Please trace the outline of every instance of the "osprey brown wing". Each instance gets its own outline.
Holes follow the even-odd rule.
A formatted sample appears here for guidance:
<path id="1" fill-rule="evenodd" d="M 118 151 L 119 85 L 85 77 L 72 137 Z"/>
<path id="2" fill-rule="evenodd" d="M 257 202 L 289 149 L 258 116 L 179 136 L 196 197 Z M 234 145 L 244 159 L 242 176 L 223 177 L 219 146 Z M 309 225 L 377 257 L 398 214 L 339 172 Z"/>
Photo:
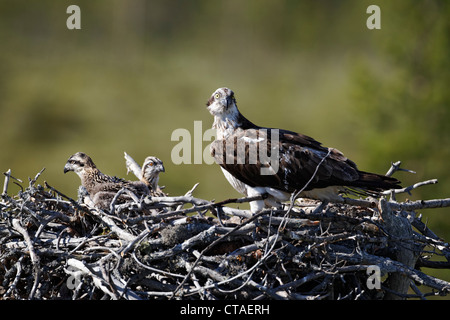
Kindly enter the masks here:
<path id="1" fill-rule="evenodd" d="M 207 102 L 208 109 L 214 116 L 214 122 L 213 127 L 217 129 L 217 138 L 211 145 L 211 152 L 217 163 L 236 179 L 253 188 L 271 188 L 286 192 L 294 192 L 302 189 L 306 190 L 321 189 L 329 187 L 347 187 L 361 189 L 369 194 L 388 189 L 400 188 L 399 181 L 393 178 L 367 172 L 359 171 L 355 163 L 346 157 L 337 149 L 324 147 L 317 141 L 311 137 L 286 130 L 266 128 L 255 125 L 244 117 L 238 110 L 233 91 L 227 88 L 219 88 Z M 262 174 L 261 169 L 270 167 L 274 169 L 272 174 Z M 260 151 L 267 150 L 266 156 Z M 272 139 L 277 135 L 279 139 Z"/>

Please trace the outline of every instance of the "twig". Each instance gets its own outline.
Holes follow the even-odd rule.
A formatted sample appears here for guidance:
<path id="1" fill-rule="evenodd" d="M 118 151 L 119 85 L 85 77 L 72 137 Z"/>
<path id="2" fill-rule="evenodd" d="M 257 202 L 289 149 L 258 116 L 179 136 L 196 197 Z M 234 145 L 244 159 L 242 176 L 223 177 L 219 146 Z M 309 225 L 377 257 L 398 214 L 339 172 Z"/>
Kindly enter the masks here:
<path id="1" fill-rule="evenodd" d="M 187 197 L 192 197 L 192 195 L 195 189 L 198 187 L 199 183 L 197 183 L 187 192 L 186 192 L 184 196 Z M 177 211 L 181 210 L 184 204 L 180 204 L 176 209 L 176 211 Z"/>
<path id="2" fill-rule="evenodd" d="M 20 183 L 22 183 L 22 180 L 19 179 L 12 176 L 11 173 L 11 169 L 8 169 L 8 171 L 4 173 L 5 177 L 3 189 L 2 196 L 6 195 L 7 193 L 7 191 L 10 178 L 11 179 L 18 181 Z"/>
<path id="3" fill-rule="evenodd" d="M 177 215 L 185 215 L 190 213 L 213 209 L 219 207 L 232 203 L 244 203 L 263 199 L 263 196 L 256 196 L 252 197 L 234 198 L 215 203 L 190 197 L 171 197 L 173 198 L 165 197 L 159 197 L 157 198 L 153 197 L 151 201 L 156 201 L 159 203 L 164 203 L 168 204 L 177 203 L 191 203 L 195 205 L 191 208 L 184 209 L 172 211 L 162 214 L 158 214 L 157 218 L 162 219 L 170 217 Z"/>
<path id="4" fill-rule="evenodd" d="M 391 162 L 391 166 L 390 168 L 385 175 L 387 176 L 391 176 L 397 171 L 403 171 L 415 174 L 417 172 L 415 172 L 411 170 L 400 168 L 401 162 L 402 161 L 398 161 L 394 163 Z"/>
<path id="5" fill-rule="evenodd" d="M 133 252 L 132 255 L 133 258 L 140 266 L 153 272 L 159 273 L 163 275 L 178 278 L 184 278 L 185 276 L 178 274 L 158 269 L 144 264 L 137 258 L 135 252 Z M 173 295 L 173 292 L 172 293 Z"/>
<path id="6" fill-rule="evenodd" d="M 112 200 L 110 204 L 110 214 L 113 215 L 115 214 L 115 208 L 117 200 L 125 193 L 135 202 L 133 203 L 139 203 L 139 200 L 135 194 L 129 190 L 127 188 L 123 187 L 116 193 Z"/>
<path id="7" fill-rule="evenodd" d="M 82 206 L 76 201 L 70 197 L 57 190 L 51 186 L 45 181 L 44 182 L 45 187 L 49 189 L 57 194 L 62 197 L 68 200 L 73 206 L 82 211 L 89 213 L 89 210 L 86 208 Z"/>
<path id="8" fill-rule="evenodd" d="M 392 202 L 390 200 L 389 204 L 393 210 L 402 210 L 411 211 L 419 209 L 440 208 L 446 207 L 450 207 L 450 197 L 445 199 L 422 200 L 402 203 Z"/>
<path id="9" fill-rule="evenodd" d="M 44 168 L 42 169 L 41 170 L 41 171 L 37 173 L 33 179 L 30 179 L 29 177 L 29 185 L 30 187 L 34 185 L 37 180 L 45 170 L 45 168 Z"/>
<path id="10" fill-rule="evenodd" d="M 9 184 L 9 180 L 11 176 L 11 169 L 8 169 L 8 171 L 4 173 L 5 176 L 3 189 L 2 194 L 2 195 L 6 195 L 7 193 L 8 186 Z"/>
<path id="11" fill-rule="evenodd" d="M 26 229 L 23 228 L 20 223 L 19 219 L 13 219 L 12 224 L 15 230 L 19 232 L 24 238 L 27 244 L 27 245 L 35 274 L 35 276 L 34 283 L 29 295 L 28 299 L 33 299 L 35 293 L 38 285 L 39 284 L 41 268 L 40 267 L 40 261 L 39 257 L 36 253 L 31 239 Z"/>
<path id="12" fill-rule="evenodd" d="M 90 212 L 92 214 L 97 217 L 101 219 L 101 221 L 107 225 L 111 230 L 112 231 L 117 234 L 118 237 L 126 241 L 134 241 L 136 237 L 133 235 L 117 226 L 113 219 L 107 216 L 106 214 L 95 208 L 92 208 Z"/>
<path id="13" fill-rule="evenodd" d="M 24 257 L 24 255 L 21 255 L 21 256 L 17 261 L 15 265 L 16 267 L 16 275 L 13 282 L 8 289 L 4 295 L 4 297 L 8 297 L 11 293 L 11 292 L 15 290 L 18 283 L 22 274 L 22 266 L 21 264 Z"/>
<path id="14" fill-rule="evenodd" d="M 295 199 L 306 189 L 315 177 L 321 165 L 331 153 L 332 149 L 330 148 L 329 148 L 327 153 L 321 160 L 317 165 L 311 177 L 302 188 L 298 191 L 292 193 L 291 198 L 291 202 L 290 206 L 292 207 L 294 204 Z"/>
<path id="15" fill-rule="evenodd" d="M 115 294 L 110 289 L 108 285 L 107 281 L 98 274 L 100 270 L 96 271 L 92 270 L 81 261 L 72 258 L 67 261 L 67 265 L 79 270 L 77 272 L 81 273 L 81 275 L 87 275 L 91 277 L 96 287 L 100 289 L 105 293 L 111 297 L 112 299 L 116 299 L 117 298 Z"/>
<path id="16" fill-rule="evenodd" d="M 411 195 L 411 190 L 418 188 L 425 185 L 435 184 L 439 183 L 437 179 L 431 179 L 433 180 L 429 180 L 413 184 L 413 185 L 400 189 L 394 189 L 385 191 L 380 194 L 387 195 L 389 195 L 393 193 L 397 194 L 402 193 L 409 193 L 407 194 Z"/>

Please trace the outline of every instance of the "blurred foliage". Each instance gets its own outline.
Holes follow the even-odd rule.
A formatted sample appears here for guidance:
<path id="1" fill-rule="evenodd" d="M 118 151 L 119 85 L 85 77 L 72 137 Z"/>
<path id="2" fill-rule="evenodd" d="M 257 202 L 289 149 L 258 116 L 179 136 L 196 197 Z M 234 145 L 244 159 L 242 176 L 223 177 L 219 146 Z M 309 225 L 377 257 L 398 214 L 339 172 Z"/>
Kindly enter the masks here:
<path id="1" fill-rule="evenodd" d="M 412 199 L 449 197 L 450 115 L 449 64 L 450 2 L 443 0 L 416 1 L 404 0 L 389 1 L 209 0 L 146 0 L 48 1 L 5 0 L 0 2 L 0 123 L 2 142 L 0 170 L 12 169 L 14 176 L 26 180 L 45 166 L 44 179 L 68 195 L 75 196 L 79 180 L 74 174 L 63 175 L 63 166 L 69 156 L 79 150 L 88 153 L 104 173 L 125 177 L 126 173 L 123 150 L 140 162 L 148 155 L 156 155 L 164 161 L 166 169 L 160 181 L 171 195 L 183 194 L 199 181 L 195 195 L 203 198 L 220 200 L 239 195 L 229 186 L 217 165 L 174 165 L 169 157 L 176 142 L 170 140 L 173 130 L 186 127 L 192 134 L 194 120 L 203 120 L 203 131 L 211 126 L 212 118 L 204 107 L 207 100 L 216 87 L 227 86 L 234 89 L 241 112 L 257 124 L 288 129 L 311 135 L 325 145 L 336 147 L 357 163 L 362 170 L 385 173 L 393 161 L 401 160 L 404 167 L 416 171 L 416 175 L 400 173 L 396 175 L 405 185 L 438 177 L 439 184 L 413 191 Z M 441 236 L 450 239 L 450 210 L 433 210 L 428 223 L 439 230 Z M 381 30 L 366 29 L 367 7 L 376 3 L 381 9 Z M 66 9 L 72 3 L 81 7 L 81 30 L 68 30 Z"/>
<path id="2" fill-rule="evenodd" d="M 450 89 L 450 65 L 448 57 L 450 50 L 450 3 L 443 1 L 431 1 L 411 2 L 409 6 L 405 6 L 395 0 L 383 12 L 383 31 L 389 30 L 388 34 L 379 34 L 376 42 L 377 46 L 373 52 L 375 58 L 358 63 L 354 70 L 354 95 L 356 103 L 351 108 L 360 119 L 368 119 L 368 122 L 359 123 L 359 140 L 366 146 L 365 163 L 377 171 L 383 170 L 379 159 L 398 159 L 403 161 L 403 166 L 417 172 L 417 174 L 399 177 L 405 184 L 411 184 L 415 181 L 438 178 L 440 184 L 414 191 L 414 198 L 449 198 L 450 173 L 449 166 L 450 148 Z M 442 209 L 438 217 L 434 212 L 430 223 L 436 223 L 440 232 L 444 232 L 449 236 L 450 222 L 448 209 Z"/>

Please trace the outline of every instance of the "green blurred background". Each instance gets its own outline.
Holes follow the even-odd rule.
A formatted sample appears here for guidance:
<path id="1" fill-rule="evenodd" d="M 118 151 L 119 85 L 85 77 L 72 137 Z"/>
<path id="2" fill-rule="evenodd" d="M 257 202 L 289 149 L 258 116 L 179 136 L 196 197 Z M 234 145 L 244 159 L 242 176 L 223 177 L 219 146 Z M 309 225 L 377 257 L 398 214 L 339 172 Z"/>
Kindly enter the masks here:
<path id="1" fill-rule="evenodd" d="M 210 127 L 213 120 L 204 105 L 215 88 L 227 86 L 234 90 L 241 112 L 257 124 L 288 129 L 312 136 L 327 146 L 336 147 L 357 163 L 362 170 L 385 173 L 393 161 L 401 160 L 404 167 L 416 171 L 415 175 L 400 172 L 395 175 L 406 185 L 436 177 L 440 183 L 413 191 L 412 200 L 450 197 L 450 103 L 449 76 L 450 2 L 445 0 L 425 1 L 361 1 L 205 0 L 176 1 L 172 0 L 146 1 L 142 0 L 46 1 L 2 0 L 0 4 L 0 169 L 3 173 L 11 167 L 13 175 L 26 181 L 45 166 L 46 170 L 41 179 L 74 198 L 80 181 L 75 174 L 63 175 L 63 167 L 69 156 L 79 150 L 88 153 L 104 173 L 126 178 L 124 150 L 140 163 L 150 154 L 161 158 L 166 168 L 159 182 L 171 196 L 183 194 L 196 183 L 200 183 L 194 195 L 200 198 L 222 200 L 238 195 L 226 181 L 217 165 L 195 164 L 174 165 L 171 159 L 171 150 L 179 142 L 171 141 L 171 133 L 178 128 L 186 128 L 193 134 L 194 121 L 202 121 L 204 130 Z M 450 239 L 450 209 L 423 210 L 429 225 L 441 238 Z M 81 30 L 68 30 L 66 7 L 75 3 L 81 7 Z M 381 9 L 381 30 L 368 30 L 366 7 L 376 3 Z M 19 187 L 11 185 L 9 193 L 16 193 Z"/>

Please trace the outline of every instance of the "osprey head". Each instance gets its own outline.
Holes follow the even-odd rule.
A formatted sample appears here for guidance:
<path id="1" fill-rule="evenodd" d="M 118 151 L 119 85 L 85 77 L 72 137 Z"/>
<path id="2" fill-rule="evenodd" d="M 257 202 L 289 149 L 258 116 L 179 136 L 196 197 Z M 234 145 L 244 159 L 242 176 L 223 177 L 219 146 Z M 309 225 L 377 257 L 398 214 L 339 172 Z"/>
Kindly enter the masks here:
<path id="1" fill-rule="evenodd" d="M 89 156 L 84 153 L 80 152 L 78 152 L 71 156 L 70 156 L 64 167 L 64 173 L 66 173 L 70 171 L 73 171 L 79 175 L 83 173 L 86 167 L 87 168 L 94 168 L 96 167 L 92 160 Z"/>
<path id="2" fill-rule="evenodd" d="M 236 104 L 236 100 L 234 96 L 234 92 L 230 89 L 225 87 L 224 88 L 220 88 L 215 91 L 210 98 L 207 103 L 207 107 L 210 113 L 214 116 L 223 118 L 231 115 L 234 116 L 238 114 L 238 112 Z"/>
<path id="3" fill-rule="evenodd" d="M 165 167 L 164 169 L 163 163 L 159 158 L 150 156 L 144 160 L 144 163 L 142 168 L 143 174 L 144 179 L 148 179 L 153 176 L 157 175 L 161 172 L 165 172 Z"/>
<path id="4" fill-rule="evenodd" d="M 157 190 L 158 186 L 159 178 L 159 173 L 161 172 L 165 172 L 165 169 L 161 160 L 155 157 L 149 156 L 144 161 L 144 163 L 142 169 L 142 180 L 153 190 Z"/>

